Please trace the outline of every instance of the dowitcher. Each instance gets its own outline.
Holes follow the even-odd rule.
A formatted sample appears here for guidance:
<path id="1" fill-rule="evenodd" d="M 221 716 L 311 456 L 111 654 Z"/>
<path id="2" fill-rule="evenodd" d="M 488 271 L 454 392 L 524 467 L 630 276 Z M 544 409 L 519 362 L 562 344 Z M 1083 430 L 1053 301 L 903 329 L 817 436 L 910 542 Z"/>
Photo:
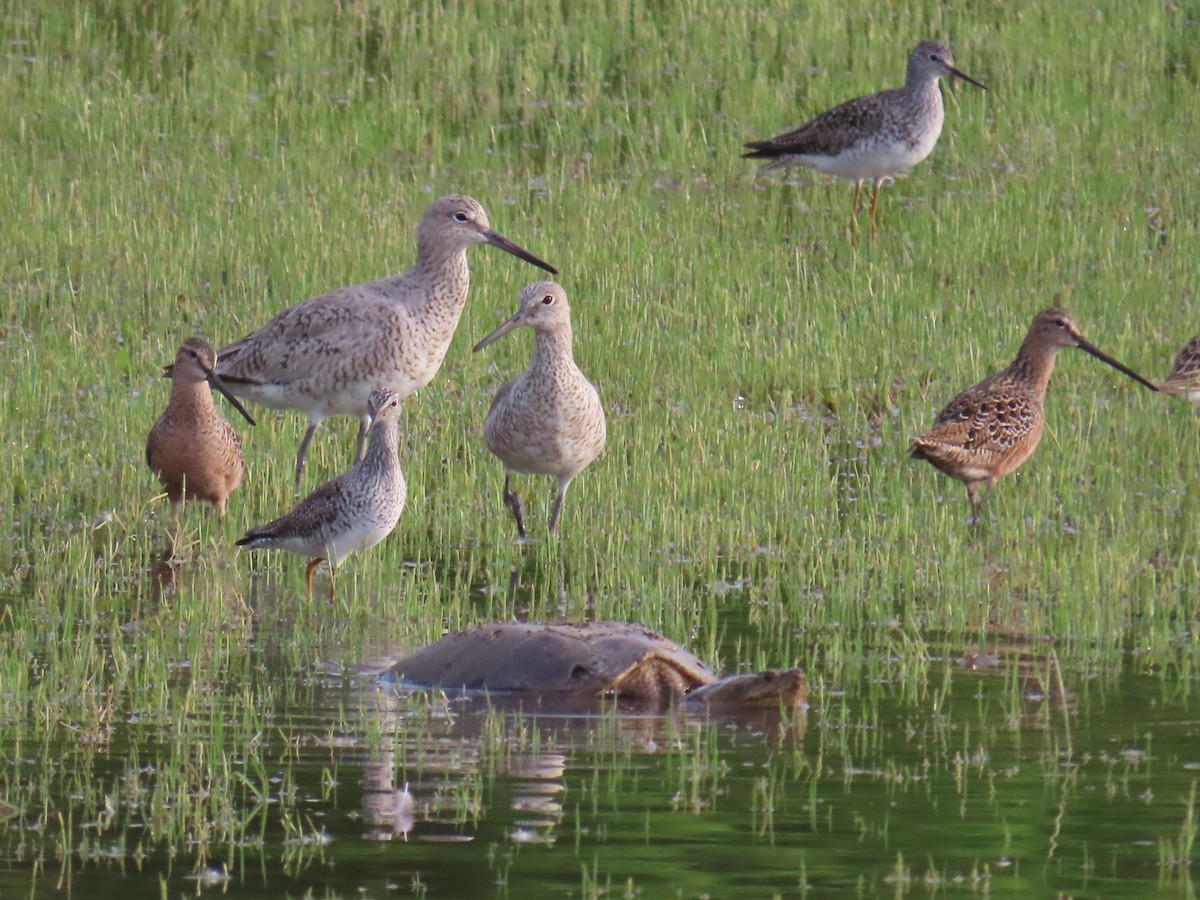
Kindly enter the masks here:
<path id="1" fill-rule="evenodd" d="M 374 389 L 389 388 L 403 398 L 424 386 L 435 376 L 447 351 L 467 299 L 469 279 L 466 249 L 485 242 L 555 274 L 556 269 L 492 229 L 483 206 L 470 197 L 454 193 L 433 201 L 417 225 L 417 263 L 405 273 L 374 282 L 342 288 L 288 308 L 258 330 L 220 351 L 218 372 L 232 391 L 244 398 L 277 409 L 294 409 L 308 414 L 309 425 L 297 453 L 295 487 L 298 494 L 308 446 L 321 420 L 336 415 L 356 415 L 360 420 L 356 459 L 362 458 L 369 419 L 366 400 Z"/>
<path id="2" fill-rule="evenodd" d="M 1013 363 L 955 397 L 937 416 L 931 432 L 912 438 L 911 456 L 928 461 L 945 474 L 965 483 L 974 521 L 978 521 L 979 489 L 985 483 L 990 490 L 996 481 L 1016 469 L 1030 457 L 1040 441 L 1044 425 L 1044 398 L 1058 350 L 1075 346 L 1155 391 L 1157 386 L 1085 341 L 1075 320 L 1063 309 L 1051 308 L 1040 312 L 1034 319 Z"/>
<path id="3" fill-rule="evenodd" d="M 252 426 L 256 422 L 230 392 L 215 371 L 216 355 L 211 345 L 199 337 L 194 337 L 186 340 L 178 350 L 174 364 L 167 367 L 165 374 L 172 379 L 171 396 L 166 409 L 151 429 L 146 444 L 146 463 L 164 484 L 174 515 L 178 516 L 180 503 L 186 498 L 204 500 L 215 504 L 220 518 L 225 515 L 227 498 L 241 483 L 244 471 L 242 444 L 235 430 L 215 409 L 211 388 L 221 391 Z"/>
<path id="4" fill-rule="evenodd" d="M 311 597 L 313 575 L 319 563 L 328 560 L 332 571 L 351 553 L 368 549 L 386 538 L 395 528 L 405 504 L 406 482 L 397 456 L 400 397 L 398 392 L 385 389 L 372 392 L 368 400 L 369 429 L 367 452 L 349 471 L 324 483 L 284 516 L 262 527 L 250 530 L 237 543 L 252 549 L 282 549 L 311 558 L 306 571 L 306 584 Z M 330 598 L 334 589 L 331 581 Z"/>
<path id="5" fill-rule="evenodd" d="M 1176 357 L 1171 372 L 1166 379 L 1159 387 L 1159 391 L 1187 400 L 1200 408 L 1200 334 L 1191 339 Z"/>
<path id="6" fill-rule="evenodd" d="M 871 237 L 876 235 L 876 214 L 880 187 L 894 176 L 915 166 L 931 153 L 940 135 L 944 119 L 944 103 L 937 83 L 941 77 L 955 76 L 985 90 L 986 86 L 956 68 L 950 48 L 938 40 L 922 41 L 909 57 L 904 87 L 862 96 L 830 109 L 798 128 L 768 140 L 749 142 L 744 146 L 751 151 L 743 157 L 772 159 L 762 170 L 792 165 L 804 165 L 826 174 L 852 179 L 855 185 L 851 221 L 852 236 L 857 237 L 856 220 L 862 182 L 873 180 L 874 190 L 871 208 Z"/>
<path id="7" fill-rule="evenodd" d="M 476 353 L 501 336 L 521 326 L 530 326 L 535 332 L 534 353 L 528 370 L 505 383 L 494 396 L 484 426 L 484 439 L 490 451 L 504 463 L 504 500 L 515 516 L 520 537 L 526 536 L 521 499 L 511 488 L 511 477 L 514 473 L 552 476 L 557 479 L 558 489 L 549 526 L 552 535 L 557 529 L 564 498 L 571 480 L 600 455 L 606 439 L 606 421 L 599 394 L 573 360 L 570 309 L 564 289 L 556 283 L 547 281 L 529 285 L 521 292 L 518 311 L 473 347 Z"/>

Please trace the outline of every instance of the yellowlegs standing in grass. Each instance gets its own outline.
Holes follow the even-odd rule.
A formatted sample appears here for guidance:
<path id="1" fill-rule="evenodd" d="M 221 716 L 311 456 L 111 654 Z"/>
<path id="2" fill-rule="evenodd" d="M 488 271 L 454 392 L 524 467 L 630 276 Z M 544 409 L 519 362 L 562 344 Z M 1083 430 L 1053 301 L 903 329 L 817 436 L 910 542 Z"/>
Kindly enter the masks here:
<path id="1" fill-rule="evenodd" d="M 1155 391 L 1157 386 L 1107 355 L 1084 339 L 1075 320 L 1062 309 L 1049 308 L 1036 315 L 1014 361 L 1008 367 L 956 396 L 938 415 L 930 432 L 912 439 L 911 456 L 929 461 L 939 470 L 965 484 L 974 522 L 978 520 L 979 490 L 982 485 L 990 486 L 1025 462 L 1036 449 L 1044 428 L 1044 398 L 1058 349 L 1077 347 Z"/>
<path id="2" fill-rule="evenodd" d="M 371 392 L 367 408 L 370 421 L 366 454 L 347 472 L 326 482 L 282 517 L 262 527 L 250 530 L 237 544 L 253 549 L 281 549 L 311 557 L 306 573 L 306 584 L 311 597 L 313 572 L 326 559 L 334 571 L 349 554 L 370 548 L 388 536 L 397 524 L 406 501 L 406 483 L 397 455 L 400 394 L 387 389 Z M 330 595 L 332 600 L 334 588 L 331 580 Z"/>
<path id="3" fill-rule="evenodd" d="M 598 393 L 576 364 L 573 357 L 570 310 L 564 289 L 555 282 L 539 282 L 526 287 L 521 293 L 517 312 L 474 347 L 476 353 L 496 339 L 521 326 L 530 326 L 535 332 L 534 354 L 529 369 L 503 385 L 493 399 L 483 428 L 488 449 L 505 464 L 504 501 L 514 514 L 520 538 L 526 535 L 520 496 L 511 490 L 510 477 L 514 473 L 554 476 L 559 482 L 549 530 L 555 534 L 569 482 L 599 456 L 606 439 L 606 419 Z"/>
<path id="4" fill-rule="evenodd" d="M 772 159 L 763 171 L 790 165 L 804 165 L 826 174 L 852 179 L 855 185 L 851 221 L 852 237 L 857 240 L 856 221 L 861 184 L 869 179 L 875 183 L 871 209 L 871 236 L 875 236 L 879 188 L 893 176 L 909 169 L 927 157 L 938 141 L 944 120 L 944 105 L 937 81 L 944 76 L 956 76 L 986 91 L 985 86 L 956 68 L 950 49 L 940 41 L 928 40 L 919 44 L 909 58 L 904 88 L 887 90 L 851 100 L 823 113 L 799 128 L 766 140 L 746 143 L 746 158 Z"/>
<path id="5" fill-rule="evenodd" d="M 1196 335 L 1176 356 L 1171 372 L 1167 378 L 1159 387 L 1160 391 L 1189 401 L 1200 408 L 1200 335 Z"/>
<path id="6" fill-rule="evenodd" d="M 194 336 L 185 341 L 178 351 L 173 365 L 166 368 L 172 380 L 171 396 L 167 408 L 150 431 L 146 447 L 146 463 L 164 484 L 174 515 L 178 515 L 180 503 L 185 499 L 199 499 L 214 503 L 221 518 L 225 515 L 227 497 L 241 484 L 244 471 L 242 444 L 235 430 L 215 409 L 210 388 L 217 388 L 252 425 L 256 423 L 215 373 L 216 353 L 206 341 Z"/>
<path id="7" fill-rule="evenodd" d="M 483 207 L 470 197 L 454 194 L 439 198 L 428 207 L 418 224 L 416 265 L 404 273 L 370 283 L 339 289 L 284 310 L 260 329 L 220 351 L 218 372 L 230 389 L 242 397 L 273 408 L 306 412 L 310 422 L 297 454 L 295 487 L 298 494 L 308 446 L 320 421 L 333 415 L 352 415 L 360 418 L 357 458 L 362 459 L 368 422 L 367 399 L 371 391 L 387 387 L 403 398 L 426 385 L 439 369 L 466 303 L 470 276 L 465 250 L 479 243 L 491 244 L 554 274 L 557 270 L 492 229 Z"/>

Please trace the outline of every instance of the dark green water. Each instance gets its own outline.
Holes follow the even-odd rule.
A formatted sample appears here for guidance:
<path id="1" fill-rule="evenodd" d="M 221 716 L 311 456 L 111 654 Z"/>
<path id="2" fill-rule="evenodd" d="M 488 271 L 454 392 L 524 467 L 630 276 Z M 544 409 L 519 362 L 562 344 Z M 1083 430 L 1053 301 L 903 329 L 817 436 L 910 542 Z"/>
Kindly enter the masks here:
<path id="1" fill-rule="evenodd" d="M 359 675 L 261 670 L 257 677 L 277 683 L 279 698 L 268 728 L 239 724 L 236 689 L 215 689 L 211 703 L 226 707 L 219 737 L 235 767 L 249 741 L 268 759 L 273 797 L 234 799 L 248 821 L 243 845 L 210 848 L 208 886 L 197 879 L 193 839 L 153 840 L 142 813 L 129 813 L 132 785 L 153 786 L 156 754 L 165 752 L 163 722 L 125 714 L 102 750 L 57 747 L 53 794 L 0 825 L 0 896 L 156 897 L 222 893 L 227 896 L 640 897 L 901 896 L 1084 896 L 1193 895 L 1188 866 L 1195 784 L 1200 774 L 1200 724 L 1187 694 L 1130 658 L 1102 674 L 1056 667 L 1052 657 L 1000 646 L 943 649 L 911 679 L 893 676 L 819 690 L 805 720 L 767 725 L 664 717 L 535 717 L 457 699 L 445 701 L 381 690 Z M 37 752 L 11 743 L 3 748 L 9 796 L 15 796 Z M 412 820 L 395 813 L 395 791 L 409 784 Z M 73 849 L 64 855 L 62 834 L 72 835 Z"/>

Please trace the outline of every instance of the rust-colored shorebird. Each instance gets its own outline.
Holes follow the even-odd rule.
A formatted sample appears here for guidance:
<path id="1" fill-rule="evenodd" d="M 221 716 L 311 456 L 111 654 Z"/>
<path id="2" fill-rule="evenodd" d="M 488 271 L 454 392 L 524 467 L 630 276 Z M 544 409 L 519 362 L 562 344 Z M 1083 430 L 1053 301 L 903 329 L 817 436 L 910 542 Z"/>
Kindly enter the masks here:
<path id="1" fill-rule="evenodd" d="M 264 526 L 250 530 L 236 543 L 251 549 L 282 549 L 311 558 L 306 571 L 306 584 L 311 597 L 313 574 L 320 563 L 327 560 L 334 571 L 350 553 L 368 549 L 386 538 L 395 528 L 406 502 L 406 482 L 397 455 L 400 396 L 397 392 L 385 389 L 372 392 L 368 400 L 369 429 L 367 453 L 349 471 L 324 483 L 285 515 Z M 334 589 L 332 580 L 329 595 L 333 598 Z"/>
<path id="2" fill-rule="evenodd" d="M 512 473 L 549 475 L 557 479 L 558 487 L 548 532 L 556 533 L 566 492 L 573 478 L 598 457 L 606 441 L 606 421 L 599 394 L 573 360 L 570 310 L 564 288 L 550 281 L 531 284 L 521 292 L 518 311 L 473 347 L 476 353 L 501 336 L 521 326 L 530 326 L 535 332 L 534 354 L 528 370 L 505 383 L 494 396 L 484 427 L 485 442 L 492 453 L 505 465 L 504 501 L 515 516 L 520 538 L 526 537 L 521 498 L 511 487 Z"/>
<path id="3" fill-rule="evenodd" d="M 178 351 L 173 365 L 166 367 L 166 375 L 172 379 L 171 396 L 167 407 L 150 431 L 146 446 L 146 463 L 164 484 L 174 515 L 178 516 L 179 506 L 184 499 L 200 499 L 216 504 L 219 517 L 225 516 L 227 498 L 241 483 L 244 471 L 242 444 L 235 430 L 214 408 L 212 388 L 223 393 L 252 426 L 256 422 L 230 392 L 215 371 L 216 355 L 210 344 L 196 336 L 185 341 Z"/>
<path id="4" fill-rule="evenodd" d="M 466 249 L 485 242 L 555 274 L 556 269 L 493 230 L 483 207 L 471 197 L 453 193 L 436 200 L 427 208 L 417 228 L 417 264 L 402 274 L 365 284 L 342 288 L 288 308 L 257 331 L 219 351 L 218 373 L 233 392 L 244 398 L 277 409 L 293 409 L 306 413 L 310 423 L 297 452 L 295 488 L 298 494 L 307 450 L 320 421 L 335 415 L 352 415 L 360 418 L 357 458 L 362 459 L 369 420 L 367 401 L 371 391 L 388 387 L 402 398 L 425 386 L 440 368 L 466 303 L 470 281 Z"/>
<path id="5" fill-rule="evenodd" d="M 768 140 L 747 142 L 745 158 L 770 159 L 763 171 L 790 165 L 804 165 L 826 174 L 852 179 L 855 186 L 850 224 L 853 239 L 857 241 L 857 215 L 862 182 L 873 181 L 874 189 L 871 210 L 871 237 L 875 238 L 877 206 L 880 188 L 894 176 L 915 166 L 929 155 L 938 140 L 944 121 L 944 106 L 938 82 L 941 77 L 955 76 L 985 90 L 985 86 L 956 68 L 950 49 L 940 41 L 928 40 L 919 44 L 909 57 L 905 86 L 856 98 L 827 111 L 798 128 Z"/>
<path id="6" fill-rule="evenodd" d="M 1200 408 L 1200 334 L 1191 339 L 1176 357 L 1171 371 L 1166 380 L 1159 385 L 1159 391 L 1188 401 Z"/>
<path id="7" fill-rule="evenodd" d="M 1013 363 L 955 397 L 937 416 L 931 432 L 912 438 L 911 456 L 929 461 L 939 470 L 965 484 L 974 520 L 978 522 L 979 488 L 986 484 L 989 489 L 1000 479 L 1017 468 L 1032 455 L 1042 436 L 1044 424 L 1044 398 L 1058 349 L 1077 347 L 1155 391 L 1156 385 L 1104 353 L 1084 339 L 1075 320 L 1063 309 L 1051 308 L 1040 312 L 1034 319 Z"/>

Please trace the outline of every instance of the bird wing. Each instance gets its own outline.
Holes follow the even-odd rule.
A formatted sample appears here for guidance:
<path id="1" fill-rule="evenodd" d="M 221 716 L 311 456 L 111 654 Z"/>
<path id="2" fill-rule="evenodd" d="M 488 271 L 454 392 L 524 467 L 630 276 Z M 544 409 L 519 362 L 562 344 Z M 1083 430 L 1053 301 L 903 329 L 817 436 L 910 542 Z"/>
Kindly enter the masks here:
<path id="1" fill-rule="evenodd" d="M 339 289 L 285 309 L 260 328 L 218 352 L 217 373 L 229 385 L 289 383 L 300 374 L 336 365 L 338 357 L 349 347 L 359 346 L 371 336 L 381 332 L 380 323 L 389 315 L 401 315 L 398 305 L 388 302 L 388 289 L 394 278 Z"/>
<path id="2" fill-rule="evenodd" d="M 819 155 L 836 155 L 865 135 L 877 134 L 883 123 L 884 102 L 865 102 L 877 98 L 873 96 L 856 98 L 824 112 L 800 127 L 767 140 L 747 143 L 746 147 L 754 151 L 745 156 L 757 158 L 804 154 Z"/>
<path id="3" fill-rule="evenodd" d="M 344 474 L 325 482 L 285 515 L 261 527 L 248 531 L 242 540 L 246 541 L 264 537 L 272 537 L 282 539 L 298 536 L 302 537 L 311 535 L 313 531 L 313 523 L 336 521 L 341 504 L 342 483 L 346 476 Z"/>
<path id="4" fill-rule="evenodd" d="M 504 401 L 512 391 L 517 381 L 520 376 L 510 380 L 501 386 L 493 397 L 489 407 L 489 413 Z"/>
<path id="5" fill-rule="evenodd" d="M 1021 393 L 995 393 L 973 389 L 958 396 L 940 412 L 930 433 L 921 437 L 927 440 L 972 451 L 1005 451 L 1020 443 L 1036 428 L 1041 414 L 1041 408 L 1032 397 Z"/>

